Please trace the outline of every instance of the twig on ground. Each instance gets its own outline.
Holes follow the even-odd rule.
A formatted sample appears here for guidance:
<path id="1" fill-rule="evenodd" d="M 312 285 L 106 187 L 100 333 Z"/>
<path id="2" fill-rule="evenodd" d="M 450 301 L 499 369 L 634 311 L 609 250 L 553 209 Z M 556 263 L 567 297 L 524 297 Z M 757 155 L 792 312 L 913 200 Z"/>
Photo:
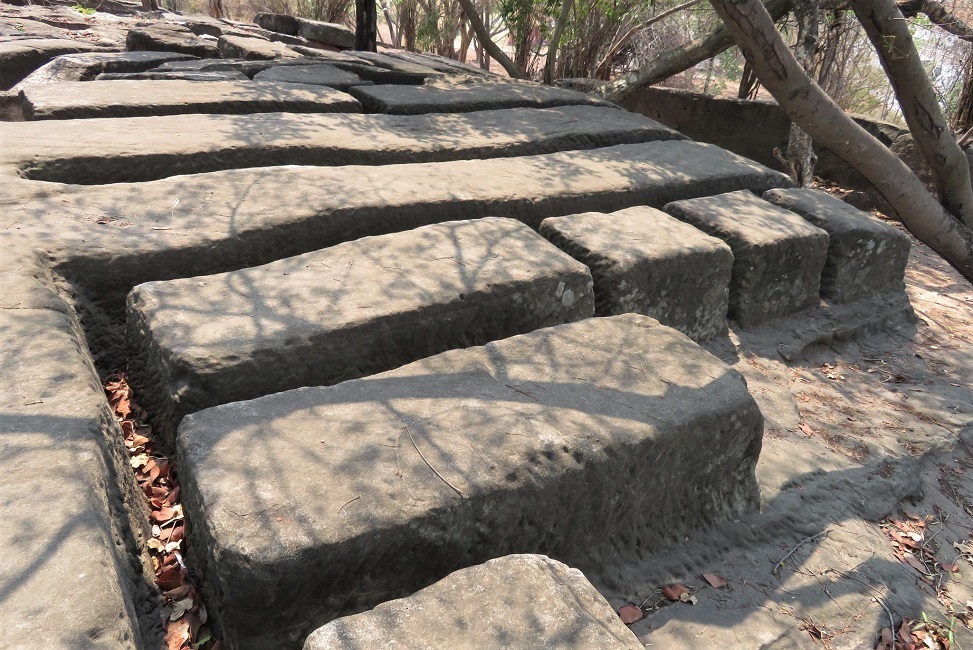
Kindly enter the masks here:
<path id="1" fill-rule="evenodd" d="M 827 530 L 802 540 L 784 556 L 776 563 L 772 572 L 776 577 L 787 559 L 791 557 L 796 552 L 805 544 L 814 540 L 822 536 L 827 536 L 831 532 Z"/>
<path id="2" fill-rule="evenodd" d="M 875 601 L 884 609 L 889 619 L 890 625 L 890 629 L 894 637 L 896 630 L 893 616 L 890 610 L 883 600 L 884 595 L 865 581 L 838 570 L 832 569 L 829 570 L 841 576 L 859 583 L 866 587 L 879 596 L 872 596 Z M 888 587 L 883 584 L 882 585 L 888 591 Z"/>
<path id="3" fill-rule="evenodd" d="M 463 492 L 452 484 L 435 469 L 422 453 L 414 439 L 410 429 L 408 435 L 420 457 L 433 472 L 441 480 L 461 497 L 464 497 Z"/>

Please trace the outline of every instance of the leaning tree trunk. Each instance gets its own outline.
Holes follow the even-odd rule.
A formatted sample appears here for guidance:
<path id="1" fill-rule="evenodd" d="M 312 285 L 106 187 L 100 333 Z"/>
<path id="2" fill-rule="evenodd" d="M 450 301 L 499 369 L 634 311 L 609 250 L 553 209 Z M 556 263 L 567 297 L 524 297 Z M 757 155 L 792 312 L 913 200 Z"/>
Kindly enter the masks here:
<path id="1" fill-rule="evenodd" d="M 523 74 L 514 63 L 493 41 L 488 29 L 484 24 L 472 0 L 458 0 L 469 21 L 471 27 L 480 43 L 492 57 L 498 61 L 511 78 L 523 78 Z"/>
<path id="2" fill-rule="evenodd" d="M 561 38 L 569 16 L 574 0 L 563 0 L 562 6 L 552 34 L 549 41 L 548 51 L 545 63 L 543 79 L 544 83 L 548 85 L 553 85 L 554 70 L 556 57 Z"/>
<path id="3" fill-rule="evenodd" d="M 816 140 L 861 173 L 886 199 L 912 233 L 940 254 L 969 280 L 973 281 L 973 232 L 947 211 L 930 195 L 921 182 L 898 157 L 856 123 L 823 92 L 805 73 L 775 28 L 773 19 L 759 0 L 709 0 L 740 48 L 752 63 L 763 85 L 776 99 L 788 116 Z"/>
<path id="4" fill-rule="evenodd" d="M 819 14 L 817 0 L 793 0 L 792 4 L 798 27 L 798 33 L 795 54 L 797 61 L 809 76 L 813 74 L 815 54 L 817 49 Z M 812 138 L 792 121 L 790 128 L 785 161 L 791 178 L 801 187 L 810 187 L 813 181 L 813 175 L 817 157 L 814 152 Z"/>
<path id="5" fill-rule="evenodd" d="M 376 0 L 356 0 L 356 40 L 355 49 L 361 51 L 369 51 L 373 52 L 377 51 L 377 11 Z"/>
<path id="6" fill-rule="evenodd" d="M 973 227 L 973 194 L 968 163 L 965 155 L 958 145 L 941 110 L 936 93 L 929 82 L 903 15 L 891 0 L 850 0 L 850 4 L 877 52 L 893 88 L 906 121 L 917 145 L 931 169 L 936 189 L 946 210 L 960 218 L 968 227 Z"/>

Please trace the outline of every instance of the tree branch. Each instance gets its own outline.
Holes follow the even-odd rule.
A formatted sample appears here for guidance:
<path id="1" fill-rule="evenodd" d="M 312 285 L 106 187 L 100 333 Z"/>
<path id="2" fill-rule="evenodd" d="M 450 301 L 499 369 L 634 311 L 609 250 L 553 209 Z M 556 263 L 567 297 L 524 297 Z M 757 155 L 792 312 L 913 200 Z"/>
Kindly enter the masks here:
<path id="1" fill-rule="evenodd" d="M 510 77 L 519 79 L 525 77 L 514 63 L 495 43 L 471 0 L 458 0 L 478 40 L 491 56 L 498 61 Z"/>
<path id="2" fill-rule="evenodd" d="M 896 5 L 905 17 L 912 18 L 921 13 L 927 16 L 932 23 L 965 41 L 973 43 L 973 29 L 966 23 L 947 10 L 945 6 L 937 0 L 899 0 Z"/>
<path id="3" fill-rule="evenodd" d="M 563 0 L 561 9 L 550 40 L 544 68 L 544 83 L 548 85 L 553 84 L 553 72 L 557 50 L 574 0 Z"/>

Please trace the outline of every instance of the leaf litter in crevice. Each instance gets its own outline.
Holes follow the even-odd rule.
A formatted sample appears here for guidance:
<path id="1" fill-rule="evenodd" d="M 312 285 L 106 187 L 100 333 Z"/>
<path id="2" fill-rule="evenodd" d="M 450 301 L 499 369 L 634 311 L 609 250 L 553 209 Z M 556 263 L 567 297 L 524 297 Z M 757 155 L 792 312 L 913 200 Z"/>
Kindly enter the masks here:
<path id="1" fill-rule="evenodd" d="M 114 373 L 108 377 L 104 385 L 106 395 L 124 436 L 124 444 L 130 455 L 130 464 L 150 511 L 151 537 L 146 544 L 150 554 L 156 582 L 164 604 L 160 616 L 165 632 L 164 649 L 169 650 L 221 650 L 222 642 L 214 637 L 206 623 L 208 616 L 200 595 L 189 575 L 182 560 L 184 536 L 183 516 L 175 465 L 170 459 L 155 452 L 154 441 L 146 412 L 137 403 L 124 373 Z"/>

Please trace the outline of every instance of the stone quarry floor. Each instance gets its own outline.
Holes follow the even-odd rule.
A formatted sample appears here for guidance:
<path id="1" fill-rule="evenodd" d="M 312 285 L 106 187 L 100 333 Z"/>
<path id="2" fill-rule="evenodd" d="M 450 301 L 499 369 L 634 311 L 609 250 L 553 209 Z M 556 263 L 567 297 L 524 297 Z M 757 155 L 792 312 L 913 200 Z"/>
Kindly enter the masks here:
<path id="1" fill-rule="evenodd" d="M 973 609 L 973 437 L 970 369 L 973 365 L 973 288 L 923 244 L 914 241 L 907 273 L 907 294 L 918 320 L 902 319 L 889 327 L 848 340 L 816 341 L 789 363 L 784 361 L 773 343 L 787 327 L 802 328 L 799 322 L 733 335 L 734 347 L 713 350 L 744 374 L 767 419 L 764 444 L 757 470 L 762 493 L 761 514 L 690 536 L 682 544 L 646 559 L 642 568 L 617 575 L 618 584 L 598 585 L 616 608 L 633 602 L 650 613 L 631 627 L 649 648 L 880 648 L 880 629 L 890 628 L 889 617 L 911 619 L 915 627 L 927 617 L 939 640 L 952 623 L 957 647 L 973 647 L 969 624 Z M 674 582 L 692 589 L 697 603 L 671 602 L 661 590 Z M 729 583 L 715 590 L 700 576 L 715 572 Z"/>

